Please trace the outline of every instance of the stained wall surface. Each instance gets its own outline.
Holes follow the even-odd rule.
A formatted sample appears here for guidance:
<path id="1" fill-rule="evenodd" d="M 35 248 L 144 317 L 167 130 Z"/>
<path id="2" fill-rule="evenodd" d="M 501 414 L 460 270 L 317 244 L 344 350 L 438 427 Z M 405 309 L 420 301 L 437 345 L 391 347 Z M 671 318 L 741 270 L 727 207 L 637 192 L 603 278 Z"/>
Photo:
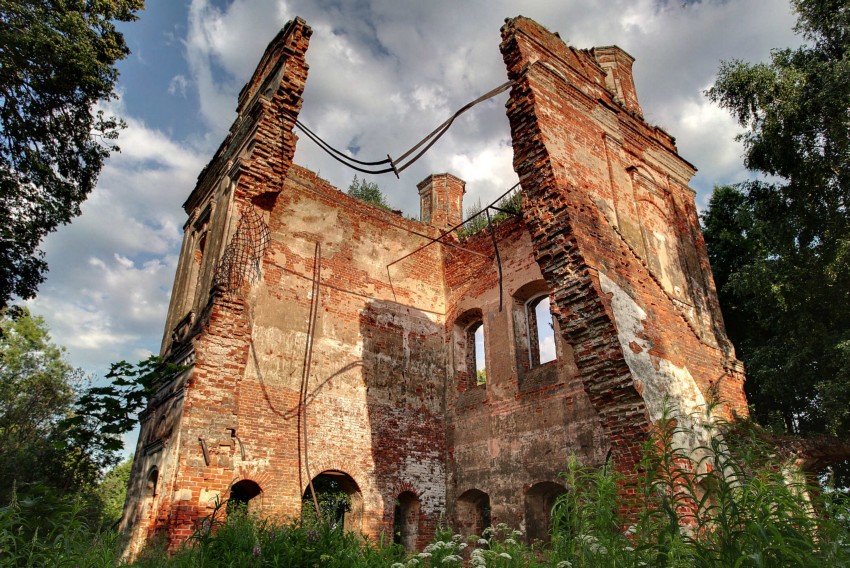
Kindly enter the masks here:
<path id="1" fill-rule="evenodd" d="M 345 528 L 376 537 L 399 531 L 398 539 L 410 548 L 422 548 L 442 517 L 466 533 L 479 533 L 489 523 L 505 522 L 545 541 L 551 504 L 566 489 L 558 478 L 570 454 L 593 466 L 611 459 L 623 472 L 630 472 L 649 428 L 669 399 L 687 414 L 718 392 L 724 415 L 746 414 L 742 372 L 724 332 L 688 181 L 695 169 L 677 155 L 672 137 L 644 122 L 631 76 L 632 58 L 615 46 L 577 51 L 531 20 L 516 17 L 503 27 L 502 51 L 513 86 L 508 106 L 523 212 L 471 236 L 444 232 L 462 217 L 465 182 L 448 173 L 431 175 L 415 187 L 422 201 L 421 223 L 355 200 L 292 161 L 296 140 L 293 130 L 308 69 L 305 58 L 311 28 L 296 18 L 273 40 L 240 96 L 237 120 L 185 204 L 188 217 L 162 348 L 165 359 L 184 365 L 183 372 L 163 380 L 145 412 L 122 523 L 130 555 L 159 533 L 175 547 L 189 536 L 199 520 L 232 497 L 248 502 L 249 511 L 268 517 L 298 517 L 308 482 L 323 473 L 353 497 Z M 544 361 L 538 333 L 551 325 L 555 359 Z M 483 352 L 475 354 L 475 337 L 483 334 Z M 535 308 L 547 300 L 552 310 L 546 315 Z"/>

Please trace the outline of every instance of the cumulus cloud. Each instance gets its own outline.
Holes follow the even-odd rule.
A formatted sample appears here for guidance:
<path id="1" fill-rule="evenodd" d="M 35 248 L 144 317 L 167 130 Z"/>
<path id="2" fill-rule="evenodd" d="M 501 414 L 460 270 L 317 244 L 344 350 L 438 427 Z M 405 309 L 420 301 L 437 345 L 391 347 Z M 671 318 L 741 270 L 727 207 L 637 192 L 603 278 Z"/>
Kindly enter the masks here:
<path id="1" fill-rule="evenodd" d="M 548 0 L 436 0 L 428 2 L 308 0 L 190 0 L 183 22 L 161 22 L 173 54 L 186 62 L 167 73 L 161 100 L 144 100 L 146 106 L 114 109 L 129 123 L 120 140 L 122 152 L 109 161 L 80 218 L 47 239 L 44 245 L 51 270 L 32 309 L 46 316 L 57 341 L 69 345 L 73 363 L 101 371 L 118 358 L 132 359 L 158 350 L 185 218 L 181 205 L 194 186 L 197 175 L 225 135 L 235 116 L 236 98 L 266 46 L 286 21 L 299 14 L 314 30 L 307 56 L 310 67 L 301 119 L 334 146 L 373 160 L 398 156 L 464 104 L 507 80 L 498 44 L 504 18 L 522 14 L 535 19 L 578 48 L 617 44 L 635 57 L 634 76 L 645 115 L 677 138 L 681 154 L 701 170 L 692 185 L 699 191 L 698 203 L 703 205 L 712 185 L 742 179 L 741 148 L 732 140 L 739 129 L 726 113 L 706 101 L 701 92 L 713 83 L 720 59 L 766 60 L 770 49 L 797 43 L 791 31 L 794 20 L 786 4 L 768 0 L 706 0 L 684 4 L 673 0 L 574 0 L 567 3 Z M 466 201 L 488 203 L 516 182 L 505 107 L 506 93 L 465 113 L 427 155 L 400 175 L 376 178 L 394 207 L 418 214 L 417 183 L 431 173 L 448 171 L 468 181 Z M 152 109 L 185 100 L 195 104 L 202 120 L 201 135 L 189 140 L 174 138 L 170 124 L 156 124 Z M 355 173 L 332 160 L 302 135 L 295 161 L 316 171 L 337 186 L 345 189 Z"/>
<path id="2" fill-rule="evenodd" d="M 126 114 L 126 108 L 109 109 L 125 116 L 127 127 L 120 136 L 121 153 L 113 155 L 102 172 L 97 187 L 82 207 L 82 215 L 47 238 L 43 244 L 50 272 L 37 297 L 28 303 L 34 312 L 45 316 L 55 341 L 68 347 L 71 362 L 102 375 L 111 362 L 158 350 L 181 240 L 184 215 L 180 206 L 191 190 L 205 159 L 202 155 L 172 140 L 160 131 L 147 127 L 142 120 Z"/>
<path id="3" fill-rule="evenodd" d="M 168 92 L 173 95 L 179 94 L 181 96 L 185 98 L 186 96 L 186 89 L 188 85 L 188 81 L 184 75 L 180 74 L 173 77 L 169 83 Z"/>

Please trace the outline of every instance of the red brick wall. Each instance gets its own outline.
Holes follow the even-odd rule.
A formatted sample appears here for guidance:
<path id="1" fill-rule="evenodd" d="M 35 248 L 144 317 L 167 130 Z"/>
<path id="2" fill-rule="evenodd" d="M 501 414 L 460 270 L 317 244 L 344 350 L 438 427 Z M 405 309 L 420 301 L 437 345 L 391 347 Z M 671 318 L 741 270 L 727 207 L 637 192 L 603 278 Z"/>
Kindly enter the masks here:
<path id="1" fill-rule="evenodd" d="M 517 80 L 508 103 L 514 150 L 514 166 L 520 177 L 525 215 L 537 261 L 554 297 L 556 316 L 564 341 L 573 346 L 582 383 L 610 438 L 616 466 L 624 472 L 632 470 L 651 419 L 657 419 L 665 394 L 687 414 L 717 386 L 724 403 L 722 413 L 746 414 L 741 371 L 723 331 L 710 274 L 698 228 L 692 192 L 686 187 L 694 168 L 677 156 L 671 137 L 631 113 L 621 111 L 613 93 L 606 90 L 604 72 L 589 52 L 573 49 L 533 21 L 519 17 L 503 26 L 502 52 L 511 78 Z"/>
<path id="2" fill-rule="evenodd" d="M 523 527 L 534 516 L 538 535 L 544 528 L 538 509 L 559 491 L 558 476 L 571 453 L 590 464 L 601 464 L 610 448 L 616 467 L 629 473 L 640 457 L 640 446 L 668 396 L 686 415 L 717 392 L 723 401 L 721 414 L 746 414 L 741 368 L 724 333 L 689 181 L 694 169 L 677 155 L 671 136 L 643 122 L 631 79 L 631 58 L 617 48 L 578 51 L 530 20 L 517 17 L 503 28 L 502 52 L 514 85 L 507 108 L 513 136 L 514 164 L 522 185 L 523 217 L 508 219 L 494 230 L 502 261 L 502 295 L 490 233 L 431 245 L 395 263 L 439 235 L 440 230 L 357 201 L 291 161 L 296 139 L 292 130 L 307 72 L 304 56 L 311 30 L 296 19 L 272 42 L 240 98 L 237 120 L 184 206 L 190 218 L 163 344 L 163 356 L 192 363 L 192 368 L 153 397 L 144 417 L 124 520 L 132 552 L 157 531 L 177 546 L 236 482 L 249 479 L 261 487 L 262 514 L 272 517 L 297 517 L 309 478 L 328 470 L 347 474 L 360 492 L 355 528 L 371 536 L 392 533 L 395 503 L 404 492 L 411 541 L 424 546 L 442 515 L 474 525 L 488 497 L 492 521 Z M 269 236 L 257 279 L 239 278 L 237 287 L 212 289 L 240 220 L 252 215 Z M 554 319 L 558 360 L 538 366 L 530 355 L 527 303 L 542 294 L 549 295 Z M 469 358 L 469 325 L 481 321 L 485 333 L 487 382 L 477 387 Z M 442 173 L 448 184 L 438 223 L 443 227 L 462 211 L 463 181 Z M 300 422 L 300 391 L 308 357 L 306 422 Z M 156 495 L 145 495 L 145 481 L 154 467 L 160 472 Z M 317 306 L 315 328 L 309 334 L 311 305 Z M 317 262 L 321 271 L 317 297 L 313 295 Z M 203 255 L 197 246 L 205 233 Z"/>

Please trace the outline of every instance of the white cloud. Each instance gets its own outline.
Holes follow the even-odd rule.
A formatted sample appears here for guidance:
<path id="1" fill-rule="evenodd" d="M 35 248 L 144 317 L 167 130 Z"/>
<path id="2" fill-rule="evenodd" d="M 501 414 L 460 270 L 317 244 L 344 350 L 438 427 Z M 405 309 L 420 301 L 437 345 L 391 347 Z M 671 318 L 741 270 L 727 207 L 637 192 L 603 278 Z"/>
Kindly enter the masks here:
<path id="1" fill-rule="evenodd" d="M 179 74 L 174 76 L 171 80 L 169 84 L 168 90 L 169 94 L 175 95 L 178 94 L 185 98 L 186 96 L 186 89 L 188 85 L 188 81 L 184 75 Z"/>
<path id="2" fill-rule="evenodd" d="M 720 59 L 765 60 L 771 48 L 795 44 L 788 5 L 774 0 L 706 0 L 685 5 L 673 0 L 574 0 L 567 3 L 548 0 L 435 0 L 430 2 L 298 0 L 191 0 L 185 22 L 162 22 L 167 34 L 179 34 L 189 73 L 173 76 L 161 99 L 144 101 L 145 107 L 116 108 L 129 124 L 119 141 L 123 151 L 109 160 L 79 219 L 50 236 L 44 244 L 51 272 L 31 308 L 46 317 L 56 340 L 69 346 L 73 363 L 103 372 L 110 361 L 158 351 L 185 215 L 181 208 L 205 162 L 224 137 L 235 115 L 237 94 L 254 69 L 264 48 L 286 21 L 300 14 L 314 30 L 307 59 L 310 66 L 301 118 L 333 146 L 357 148 L 360 159 L 383 159 L 387 153 L 396 157 L 445 120 L 454 110 L 506 80 L 499 44 L 503 18 L 522 14 L 533 18 L 578 48 L 617 44 L 635 57 L 634 76 L 645 115 L 677 138 L 682 155 L 701 170 L 694 182 L 702 205 L 712 185 L 743 177 L 739 146 L 732 140 L 738 129 L 725 112 L 705 101 L 701 91 L 712 84 Z M 431 173 L 449 171 L 468 181 L 466 203 L 492 200 L 515 182 L 504 94 L 467 112 L 425 156 L 396 179 L 391 174 L 376 179 L 394 206 L 418 214 L 416 183 Z M 152 125 L 156 106 L 174 104 L 174 94 L 195 100 L 206 127 L 197 144 L 172 138 L 170 124 Z M 337 186 L 346 188 L 354 172 L 330 159 L 303 135 L 297 146 L 296 161 L 318 172 Z"/>
<path id="3" fill-rule="evenodd" d="M 101 174 L 97 187 L 82 207 L 82 215 L 47 238 L 43 244 L 50 270 L 37 298 L 28 303 L 33 312 L 44 316 L 57 343 L 67 346 L 72 363 L 102 374 L 110 362 L 125 358 L 130 359 L 138 352 L 158 351 L 182 234 L 185 215 L 180 206 L 191 190 L 206 157 L 170 139 L 162 132 L 146 127 L 143 121 L 127 115 L 121 107 L 108 109 L 124 115 L 128 126 L 118 139 L 122 152 L 111 157 Z"/>

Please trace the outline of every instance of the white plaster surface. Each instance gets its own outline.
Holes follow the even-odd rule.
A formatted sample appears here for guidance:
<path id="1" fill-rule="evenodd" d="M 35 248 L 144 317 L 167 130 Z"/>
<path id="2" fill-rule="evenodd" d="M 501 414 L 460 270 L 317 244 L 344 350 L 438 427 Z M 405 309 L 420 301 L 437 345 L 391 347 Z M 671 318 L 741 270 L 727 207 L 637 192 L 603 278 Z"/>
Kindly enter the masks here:
<path id="1" fill-rule="evenodd" d="M 611 307 L 624 357 L 653 422 L 661 418 L 665 408 L 671 409 L 680 426 L 685 430 L 674 437 L 674 443 L 681 448 L 692 452 L 696 447 L 708 445 L 710 437 L 703 424 L 706 410 L 706 400 L 687 367 L 679 367 L 667 360 L 649 354 L 652 345 L 643 332 L 646 313 L 629 294 L 604 274 L 599 272 L 601 291 L 611 295 Z"/>

